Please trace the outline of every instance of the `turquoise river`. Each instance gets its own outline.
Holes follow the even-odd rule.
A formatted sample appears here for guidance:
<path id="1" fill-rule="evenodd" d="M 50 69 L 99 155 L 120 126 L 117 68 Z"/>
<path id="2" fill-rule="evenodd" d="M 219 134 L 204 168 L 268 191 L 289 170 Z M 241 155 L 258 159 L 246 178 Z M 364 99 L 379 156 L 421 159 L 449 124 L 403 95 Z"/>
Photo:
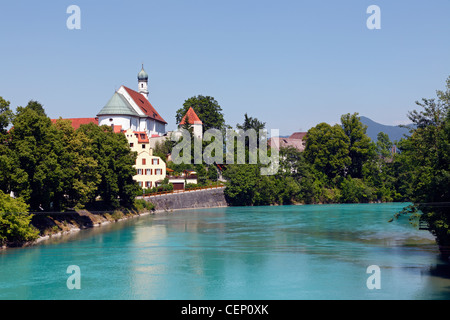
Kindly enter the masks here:
<path id="1" fill-rule="evenodd" d="M 106 299 L 217 300 L 231 299 L 235 300 L 384 299 L 450 299 L 450 264 L 441 258 L 430 232 L 415 229 L 405 217 L 390 223 L 389 219 L 406 204 L 380 204 L 318 205 L 202 209 L 143 216 L 47 241 L 32 247 L 0 251 L 0 300 L 25 299 L 41 300 L 54 299 Z M 77 278 L 80 288 L 69 289 L 68 285 L 73 279 L 68 266 L 79 266 Z M 379 266 L 379 272 L 368 272 L 368 266 Z M 380 284 L 380 288 L 369 289 L 368 282 Z"/>

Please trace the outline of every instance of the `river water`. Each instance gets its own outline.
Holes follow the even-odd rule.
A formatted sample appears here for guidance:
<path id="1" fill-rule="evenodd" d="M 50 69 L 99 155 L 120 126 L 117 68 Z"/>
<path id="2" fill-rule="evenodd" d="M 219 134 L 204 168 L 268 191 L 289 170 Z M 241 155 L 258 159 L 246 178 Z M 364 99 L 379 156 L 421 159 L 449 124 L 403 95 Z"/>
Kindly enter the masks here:
<path id="1" fill-rule="evenodd" d="M 190 299 L 221 300 L 225 299 L 272 300 L 329 299 L 450 299 L 450 263 L 441 260 L 433 238 L 428 232 L 415 229 L 405 217 L 391 223 L 387 221 L 406 204 L 359 204 L 221 208 L 177 211 L 172 213 L 140 217 L 48 241 L 34 247 L 6 250 L 0 254 L 0 299 Z M 80 284 L 80 289 L 69 289 L 68 282 Z M 71 273 L 68 266 L 79 266 L 79 272 Z M 368 266 L 377 266 L 379 271 L 368 270 Z M 371 289 L 367 282 L 380 286 Z"/>

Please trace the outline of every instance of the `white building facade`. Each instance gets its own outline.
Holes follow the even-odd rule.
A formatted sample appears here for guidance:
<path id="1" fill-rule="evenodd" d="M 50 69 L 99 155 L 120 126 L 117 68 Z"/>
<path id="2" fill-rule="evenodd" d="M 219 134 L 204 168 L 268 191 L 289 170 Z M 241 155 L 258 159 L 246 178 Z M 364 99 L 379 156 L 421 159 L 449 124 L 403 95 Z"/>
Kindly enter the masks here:
<path id="1" fill-rule="evenodd" d="M 159 157 L 153 155 L 153 149 L 150 148 L 149 139 L 145 132 L 133 131 L 131 128 L 123 132 L 127 139 L 131 150 L 137 153 L 137 157 L 135 165 L 136 173 L 133 178 L 138 183 L 141 188 L 146 189 L 156 187 L 158 182 L 161 182 L 166 176 L 166 163 Z"/>

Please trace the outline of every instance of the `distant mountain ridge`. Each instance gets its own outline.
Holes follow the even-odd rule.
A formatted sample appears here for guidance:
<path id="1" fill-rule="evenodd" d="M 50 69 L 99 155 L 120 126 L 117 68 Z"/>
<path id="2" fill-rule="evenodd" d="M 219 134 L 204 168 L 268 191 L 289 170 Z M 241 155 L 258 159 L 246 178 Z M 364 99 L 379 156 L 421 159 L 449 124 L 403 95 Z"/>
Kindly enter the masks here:
<path id="1" fill-rule="evenodd" d="M 391 141 L 398 141 L 402 138 L 404 138 L 404 135 L 409 135 L 409 129 L 398 126 L 386 125 L 381 124 L 374 121 L 369 118 L 360 115 L 361 122 L 367 126 L 367 130 L 366 134 L 375 142 L 377 141 L 377 136 L 379 132 L 387 133 Z M 412 126 L 411 124 L 407 126 Z"/>
<path id="2" fill-rule="evenodd" d="M 360 116 L 361 122 L 368 127 L 366 133 L 372 141 L 376 142 L 378 133 L 381 132 L 388 134 L 389 138 L 392 142 L 398 141 L 406 136 L 409 136 L 409 130 L 408 128 L 392 125 L 386 125 L 378 123 L 365 116 Z M 278 136 L 278 138 L 290 138 L 292 135 L 284 135 L 282 136 Z M 413 123 L 405 126 L 408 127 L 413 127 Z"/>

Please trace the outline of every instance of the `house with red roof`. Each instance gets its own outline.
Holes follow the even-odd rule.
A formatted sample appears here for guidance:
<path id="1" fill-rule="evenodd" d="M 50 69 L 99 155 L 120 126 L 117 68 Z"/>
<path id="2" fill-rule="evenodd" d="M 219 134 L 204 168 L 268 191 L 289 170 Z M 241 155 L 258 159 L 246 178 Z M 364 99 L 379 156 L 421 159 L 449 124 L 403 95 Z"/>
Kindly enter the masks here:
<path id="1" fill-rule="evenodd" d="M 158 182 L 162 181 L 166 176 L 166 163 L 159 157 L 153 154 L 153 149 L 150 147 L 148 135 L 143 131 L 134 131 L 130 128 L 123 132 L 127 139 L 131 150 L 137 153 L 137 156 L 135 165 L 136 173 L 132 178 L 137 181 L 141 188 L 146 189 L 156 187 Z"/>
<path id="2" fill-rule="evenodd" d="M 305 132 L 296 132 L 291 135 L 292 136 L 286 137 L 278 137 L 275 139 L 269 138 L 268 143 L 270 147 L 279 149 L 282 148 L 293 147 L 302 152 L 304 151 L 306 143 L 306 137 L 307 133 Z"/>
<path id="3" fill-rule="evenodd" d="M 104 125 L 118 127 L 124 131 L 130 129 L 137 132 L 145 132 L 148 137 L 160 137 L 166 135 L 166 127 L 167 123 L 157 111 L 148 99 L 148 76 L 143 67 L 138 75 L 138 91 L 133 90 L 123 85 L 117 90 L 97 115 L 99 126 Z"/>
<path id="4" fill-rule="evenodd" d="M 179 128 L 183 126 L 187 123 L 193 128 L 193 132 L 194 136 L 200 139 L 202 139 L 203 135 L 203 124 L 202 122 L 195 112 L 192 107 L 190 107 L 182 119 L 179 124 Z"/>
<path id="5" fill-rule="evenodd" d="M 68 120 L 70 121 L 73 128 L 73 129 L 77 130 L 81 125 L 86 124 L 93 123 L 97 125 L 98 125 L 98 118 L 69 118 L 61 120 Z M 58 119 L 51 119 L 52 123 L 55 124 Z"/>

